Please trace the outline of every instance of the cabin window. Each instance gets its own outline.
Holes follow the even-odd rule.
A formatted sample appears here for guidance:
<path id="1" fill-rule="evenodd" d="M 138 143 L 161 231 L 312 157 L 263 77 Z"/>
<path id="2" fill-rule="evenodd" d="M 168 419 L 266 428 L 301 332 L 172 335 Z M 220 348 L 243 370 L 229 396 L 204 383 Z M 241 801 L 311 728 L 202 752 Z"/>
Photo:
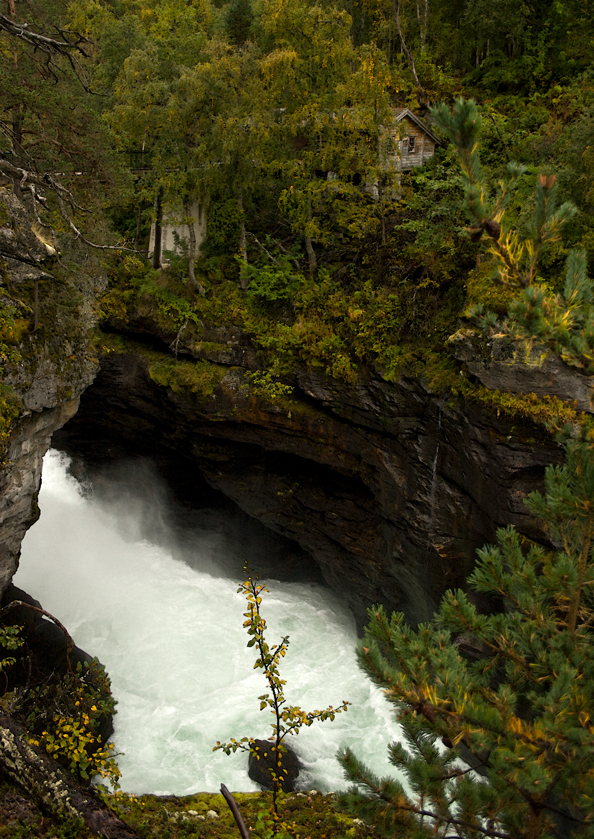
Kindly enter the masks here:
<path id="1" fill-rule="evenodd" d="M 415 149 L 415 137 L 413 136 L 409 136 L 408 141 L 408 153 L 410 154 L 414 153 Z"/>

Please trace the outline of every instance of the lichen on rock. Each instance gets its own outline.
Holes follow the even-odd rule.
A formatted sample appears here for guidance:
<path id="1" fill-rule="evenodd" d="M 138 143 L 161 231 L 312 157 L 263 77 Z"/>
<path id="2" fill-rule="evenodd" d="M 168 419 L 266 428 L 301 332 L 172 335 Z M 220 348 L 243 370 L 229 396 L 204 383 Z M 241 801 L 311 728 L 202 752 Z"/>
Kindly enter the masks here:
<path id="1" fill-rule="evenodd" d="M 3 449 L 3 465 L 0 470 L 0 594 L 4 591 L 17 567 L 21 541 L 26 531 L 38 517 L 37 498 L 40 483 L 42 460 L 54 432 L 76 413 L 80 396 L 96 375 L 98 364 L 92 351 L 91 338 L 96 319 L 96 299 L 106 282 L 97 263 L 78 242 L 65 235 L 55 236 L 50 228 L 42 228 L 32 210 L 8 189 L 0 188 L 0 441 Z"/>

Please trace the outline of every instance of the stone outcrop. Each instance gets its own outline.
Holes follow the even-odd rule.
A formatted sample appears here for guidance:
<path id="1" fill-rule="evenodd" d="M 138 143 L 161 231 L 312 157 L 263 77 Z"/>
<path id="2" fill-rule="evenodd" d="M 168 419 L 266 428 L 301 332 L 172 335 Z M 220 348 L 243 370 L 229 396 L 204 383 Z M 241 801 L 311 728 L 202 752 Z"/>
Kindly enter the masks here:
<path id="1" fill-rule="evenodd" d="M 474 404 L 447 403 L 427 391 L 419 381 L 404 379 L 393 385 L 365 371 L 354 388 L 327 378 L 320 371 L 304 370 L 297 376 L 293 397 L 275 402 L 254 394 L 242 369 L 222 369 L 219 386 L 206 395 L 161 387 L 151 380 L 148 360 L 140 354 L 110 354 L 103 358 L 100 374 L 82 398 L 79 413 L 54 440 L 60 447 L 84 453 L 91 444 L 107 452 L 130 448 L 176 452 L 202 471 L 211 485 L 232 498 L 245 511 L 279 533 L 292 538 L 315 558 L 328 585 L 346 596 L 360 624 L 365 620 L 366 609 L 377 601 L 404 612 L 413 623 L 430 618 L 445 589 L 462 585 L 472 566 L 476 548 L 495 539 L 496 528 L 514 523 L 532 537 L 543 538 L 524 509 L 523 498 L 541 485 L 545 465 L 561 459 L 561 451 L 542 428 L 494 414 Z"/>
<path id="2" fill-rule="evenodd" d="M 555 396 L 562 400 L 575 403 L 580 411 L 594 413 L 594 378 L 577 368 L 564 363 L 561 359 L 536 344 L 531 345 L 524 341 L 515 341 L 507 335 L 486 336 L 477 330 L 464 327 L 449 338 L 448 347 L 453 356 L 464 365 L 465 370 L 488 388 L 513 393 L 533 393 L 537 396 Z"/>
<path id="3" fill-rule="evenodd" d="M 79 401 L 77 397 L 53 408 L 30 414 L 17 421 L 7 453 L 8 464 L 0 473 L 0 593 L 5 590 L 17 569 L 22 540 L 27 530 L 38 519 L 37 497 L 41 481 L 42 459 L 49 446 L 53 433 L 75 414 Z"/>
<path id="4" fill-rule="evenodd" d="M 26 207 L 8 190 L 0 188 L 0 318 L 11 313 L 21 320 L 17 336 L 2 320 L 0 324 L 1 340 L 9 342 L 11 353 L 3 368 L 1 396 L 9 395 L 10 403 L 18 406 L 18 418 L 12 424 L 10 436 L 4 456 L 5 464 L 0 471 L 0 595 L 5 590 L 17 568 L 21 542 L 26 531 L 38 518 L 37 497 L 40 483 L 42 460 L 54 433 L 76 413 L 81 394 L 94 378 L 98 365 L 90 353 L 89 339 L 96 319 L 95 304 L 97 293 L 104 283 L 87 253 L 70 240 L 51 241 Z"/>
<path id="5" fill-rule="evenodd" d="M 249 753 L 248 770 L 249 777 L 263 789 L 272 790 L 273 786 L 272 772 L 278 773 L 276 750 L 272 741 L 256 739 L 253 743 Z M 281 757 L 282 791 L 287 792 L 293 792 L 301 767 L 298 757 L 289 746 L 283 745 Z"/>

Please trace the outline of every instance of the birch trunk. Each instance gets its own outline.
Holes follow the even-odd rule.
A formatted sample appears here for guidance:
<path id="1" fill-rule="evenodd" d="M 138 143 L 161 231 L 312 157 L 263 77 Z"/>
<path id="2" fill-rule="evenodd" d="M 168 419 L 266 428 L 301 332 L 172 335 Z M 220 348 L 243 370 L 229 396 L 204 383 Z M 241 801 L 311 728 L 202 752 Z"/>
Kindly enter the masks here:
<path id="1" fill-rule="evenodd" d="M 184 212 L 188 229 L 188 270 L 190 286 L 193 291 L 205 295 L 205 288 L 197 281 L 195 273 L 195 262 L 197 255 L 196 238 L 194 226 L 194 218 L 191 216 L 189 200 L 184 201 Z"/>
<path id="2" fill-rule="evenodd" d="M 240 229 L 239 246 L 241 263 L 240 268 L 240 283 L 242 290 L 246 290 L 248 285 L 247 268 L 248 263 L 247 246 L 247 242 L 243 196 L 243 188 L 240 183 L 238 194 L 238 208 L 240 223 Z"/>
<path id="3" fill-rule="evenodd" d="M 406 56 L 411 71 L 416 85 L 419 91 L 423 94 L 424 90 L 417 75 L 416 67 L 413 54 L 408 47 L 404 38 L 400 17 L 401 5 L 402 0 L 396 0 L 394 7 L 396 24 L 402 50 Z"/>

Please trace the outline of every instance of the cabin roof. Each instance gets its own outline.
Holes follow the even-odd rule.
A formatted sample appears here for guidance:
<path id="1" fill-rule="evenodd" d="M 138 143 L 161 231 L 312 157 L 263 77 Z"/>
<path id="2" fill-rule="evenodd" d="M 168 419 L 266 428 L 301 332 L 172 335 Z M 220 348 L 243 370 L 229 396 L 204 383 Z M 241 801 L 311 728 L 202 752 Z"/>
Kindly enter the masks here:
<path id="1" fill-rule="evenodd" d="M 408 108 L 403 108 L 396 111 L 394 115 L 394 122 L 398 124 L 402 119 L 407 118 L 417 125 L 424 133 L 431 138 L 436 145 L 442 145 L 442 142 L 438 136 L 417 116 Z"/>

